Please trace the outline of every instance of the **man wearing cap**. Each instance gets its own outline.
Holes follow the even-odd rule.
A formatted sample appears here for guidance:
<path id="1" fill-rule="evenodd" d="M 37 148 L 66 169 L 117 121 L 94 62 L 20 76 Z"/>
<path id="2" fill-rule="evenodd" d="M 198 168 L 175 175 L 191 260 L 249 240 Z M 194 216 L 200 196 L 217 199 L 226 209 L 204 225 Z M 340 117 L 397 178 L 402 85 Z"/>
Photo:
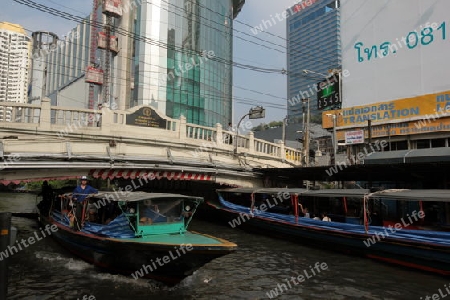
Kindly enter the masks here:
<path id="1" fill-rule="evenodd" d="M 72 198 L 76 201 L 77 206 L 76 207 L 76 218 L 78 226 L 78 229 L 80 229 L 81 220 L 82 220 L 83 203 L 86 197 L 90 194 L 97 194 L 98 190 L 94 188 L 87 184 L 88 178 L 87 180 L 87 176 L 82 176 L 81 179 L 81 184 L 75 188 L 72 194 Z"/>

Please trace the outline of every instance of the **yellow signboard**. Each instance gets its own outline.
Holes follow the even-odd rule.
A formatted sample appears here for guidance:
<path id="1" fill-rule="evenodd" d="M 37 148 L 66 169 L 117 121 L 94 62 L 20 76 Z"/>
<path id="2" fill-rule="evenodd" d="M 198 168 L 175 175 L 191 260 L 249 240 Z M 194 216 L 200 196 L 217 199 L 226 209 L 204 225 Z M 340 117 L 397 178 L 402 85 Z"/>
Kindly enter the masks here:
<path id="1" fill-rule="evenodd" d="M 450 91 L 440 93 L 424 95 L 412 98 L 403 99 L 387 102 L 382 102 L 369 105 L 353 107 L 330 111 L 324 111 L 322 116 L 323 128 L 328 129 L 333 127 L 333 121 L 331 117 L 326 115 L 336 115 L 336 127 L 344 127 L 355 128 L 368 126 L 368 121 L 371 120 L 373 125 L 377 124 L 390 123 L 396 120 L 404 120 L 408 122 L 412 120 L 421 120 L 436 119 L 450 115 Z M 414 125 L 412 125 L 411 130 L 414 130 Z"/>

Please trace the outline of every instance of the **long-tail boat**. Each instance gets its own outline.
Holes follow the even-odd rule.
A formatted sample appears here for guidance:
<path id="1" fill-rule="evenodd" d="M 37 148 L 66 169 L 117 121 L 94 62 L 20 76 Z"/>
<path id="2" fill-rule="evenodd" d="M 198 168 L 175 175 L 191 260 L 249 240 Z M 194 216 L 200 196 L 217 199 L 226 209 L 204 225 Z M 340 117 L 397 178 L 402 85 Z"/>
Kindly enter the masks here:
<path id="1" fill-rule="evenodd" d="M 226 222 L 233 228 L 241 228 L 259 232 L 277 237 L 289 238 L 297 242 L 364 256 L 386 262 L 450 276 L 450 232 L 448 231 L 450 223 L 450 194 L 448 190 L 395 190 L 373 191 L 365 189 L 349 189 L 319 190 L 262 188 L 258 189 L 244 188 L 218 189 L 218 199 L 207 203 L 212 213 Z"/>
<path id="2" fill-rule="evenodd" d="M 73 194 L 65 194 L 46 203 L 40 203 L 40 222 L 45 226 L 51 225 L 56 230 L 52 235 L 59 243 L 71 252 L 86 261 L 112 272 L 131 275 L 136 279 L 142 277 L 151 278 L 172 285 L 176 284 L 210 261 L 233 252 L 237 249 L 236 244 L 222 239 L 204 234 L 188 231 L 188 226 L 198 206 L 203 200 L 202 198 L 181 195 L 138 192 L 132 192 L 120 194 L 116 192 L 100 192 L 102 193 L 87 195 L 82 207 L 81 220 L 77 220 L 72 199 Z"/>

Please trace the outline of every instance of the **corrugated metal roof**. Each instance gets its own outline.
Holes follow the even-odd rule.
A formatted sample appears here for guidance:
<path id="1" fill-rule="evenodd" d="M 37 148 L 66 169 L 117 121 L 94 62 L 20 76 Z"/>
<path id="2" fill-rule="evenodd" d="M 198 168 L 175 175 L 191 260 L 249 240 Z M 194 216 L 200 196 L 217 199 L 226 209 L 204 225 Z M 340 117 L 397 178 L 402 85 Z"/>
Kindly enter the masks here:
<path id="1" fill-rule="evenodd" d="M 439 148 L 417 149 L 410 150 L 406 150 L 383 152 L 378 152 L 370 153 L 364 160 L 364 165 L 383 164 L 391 164 L 414 163 L 420 163 L 437 162 L 450 161 L 450 147 L 443 147 Z"/>

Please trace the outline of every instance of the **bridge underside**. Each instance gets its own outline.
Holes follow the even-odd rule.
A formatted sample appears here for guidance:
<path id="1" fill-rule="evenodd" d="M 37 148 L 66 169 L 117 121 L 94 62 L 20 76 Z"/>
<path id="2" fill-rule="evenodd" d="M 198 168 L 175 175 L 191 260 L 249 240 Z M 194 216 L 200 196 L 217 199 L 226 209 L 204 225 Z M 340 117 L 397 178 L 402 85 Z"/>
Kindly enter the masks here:
<path id="1" fill-rule="evenodd" d="M 83 175 L 88 175 L 92 178 L 104 180 L 111 180 L 120 179 L 145 182 L 156 180 L 183 181 L 197 181 L 217 183 L 222 185 L 250 187 L 260 186 L 262 183 L 262 176 L 249 171 L 243 171 L 239 172 L 235 171 L 196 167 L 138 163 L 124 163 L 86 162 L 54 161 L 50 162 L 38 161 L 20 161 L 0 171 L 0 184 L 4 185 L 47 180 L 55 180 L 76 179 Z"/>

